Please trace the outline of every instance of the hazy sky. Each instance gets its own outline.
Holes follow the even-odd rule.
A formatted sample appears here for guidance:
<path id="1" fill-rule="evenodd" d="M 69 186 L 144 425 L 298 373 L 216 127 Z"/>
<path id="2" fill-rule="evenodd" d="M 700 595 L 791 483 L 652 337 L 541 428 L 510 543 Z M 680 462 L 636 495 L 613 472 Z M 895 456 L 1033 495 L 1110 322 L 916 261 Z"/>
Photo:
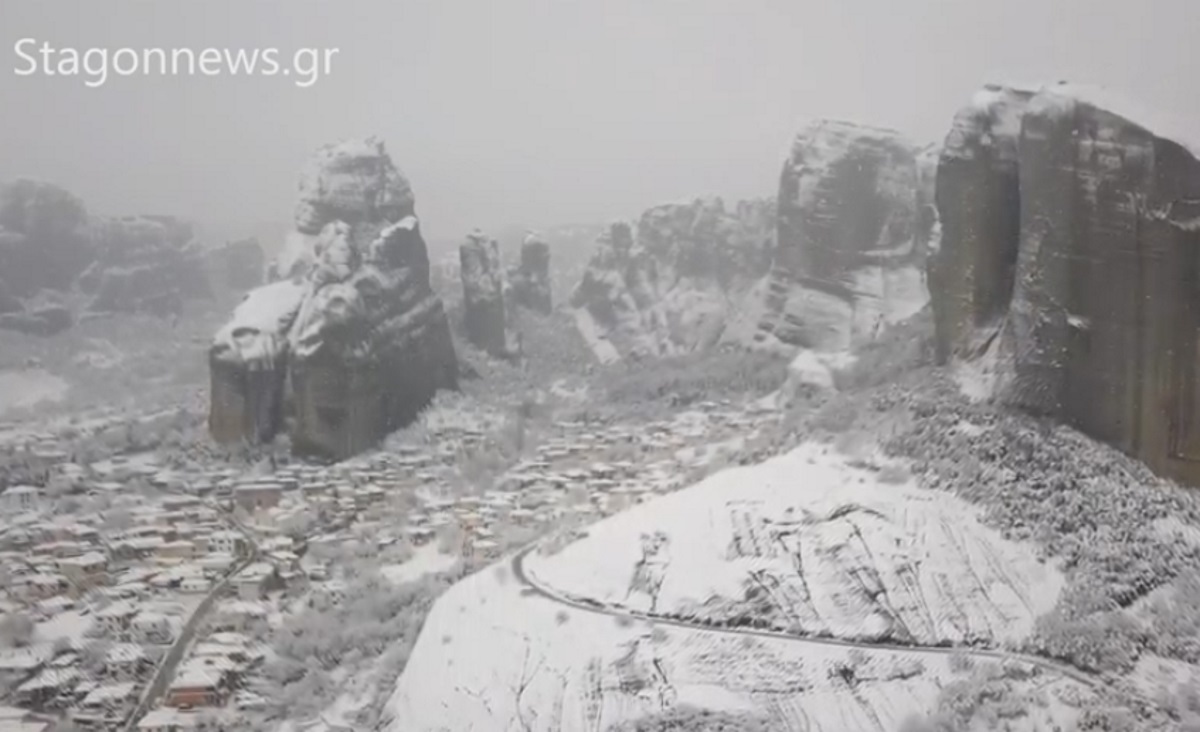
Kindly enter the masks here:
<path id="1" fill-rule="evenodd" d="M 1200 19 L 1198 0 L 828 0 L 387 0 L 324 2 L 246 0 L 186 2 L 0 0 L 0 32 L 6 64 L 0 79 L 0 180 L 21 176 L 55 181 L 80 195 L 95 212 L 176 212 L 206 221 L 243 222 L 290 220 L 298 169 L 316 146 L 342 137 L 378 134 L 413 183 L 424 227 L 439 236 L 457 236 L 472 227 L 599 220 L 631 216 L 660 201 L 713 193 L 733 197 L 773 194 L 782 157 L 795 131 L 808 119 L 829 116 L 900 128 L 923 142 L 942 137 L 953 112 L 982 83 L 993 80 L 1069 80 L 1103 84 L 1170 112 L 1200 120 L 1200 72 L 1195 35 Z M 82 77 L 16 76 L 15 41 L 27 37 L 81 50 L 91 47 L 279 47 L 287 61 L 297 46 L 337 47 L 330 76 L 305 89 L 283 77 L 112 78 L 100 88 L 85 88 Z"/>

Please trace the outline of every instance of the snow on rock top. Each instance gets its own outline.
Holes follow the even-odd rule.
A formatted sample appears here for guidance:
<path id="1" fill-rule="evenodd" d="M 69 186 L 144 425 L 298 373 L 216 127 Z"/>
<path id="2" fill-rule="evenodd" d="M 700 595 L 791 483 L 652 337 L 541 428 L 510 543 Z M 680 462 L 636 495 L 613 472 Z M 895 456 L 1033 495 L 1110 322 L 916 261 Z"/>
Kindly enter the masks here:
<path id="1" fill-rule="evenodd" d="M 296 230 L 305 234 L 317 234 L 329 221 L 338 220 L 353 224 L 363 221 L 395 221 L 413 213 L 415 200 L 409 182 L 393 164 L 382 141 L 372 138 L 349 140 L 321 148 L 306 166 L 300 182 L 300 199 L 295 217 Z"/>
<path id="2" fill-rule="evenodd" d="M 300 307 L 305 291 L 304 283 L 286 280 L 260 287 L 248 293 L 234 311 L 232 317 L 215 335 L 213 343 L 213 358 L 251 363 L 258 362 L 271 363 L 286 345 L 286 335 Z"/>
<path id="3" fill-rule="evenodd" d="M 975 509 L 950 494 L 919 489 L 912 483 L 881 482 L 878 474 L 850 466 L 843 457 L 810 443 L 761 465 L 723 471 L 688 489 L 640 505 L 590 527 L 587 537 L 552 555 L 531 555 L 525 563 L 531 577 L 569 596 L 633 610 L 724 620 L 750 615 L 788 625 L 802 634 L 831 634 L 840 638 L 921 643 L 1019 640 L 1031 632 L 1035 618 L 1053 607 L 1064 580 L 1058 571 L 1038 561 L 1033 548 L 1009 542 L 979 522 Z"/>
<path id="4" fill-rule="evenodd" d="M 969 104 L 960 111 L 960 116 L 977 119 L 991 118 L 993 139 L 1013 146 L 1009 156 L 1015 158 L 1015 140 L 1020 136 L 1022 116 L 1027 110 L 1042 114 L 1054 113 L 1071 114 L 1076 104 L 1083 104 L 1116 115 L 1156 136 L 1173 141 L 1184 147 L 1194 156 L 1200 158 L 1200 126 L 1189 123 L 1171 114 L 1150 108 L 1130 98 L 1103 86 L 1060 81 L 1055 83 L 1022 83 L 988 84 L 974 94 Z M 946 145 L 953 151 L 957 149 L 953 137 Z"/>
<path id="5" fill-rule="evenodd" d="M 1042 85 L 1033 101 L 1034 109 L 1047 113 L 1056 109 L 1064 114 L 1071 114 L 1074 104 L 1083 104 L 1114 114 L 1129 123 L 1141 127 L 1155 136 L 1175 142 L 1185 148 L 1195 157 L 1200 158 L 1200 125 L 1190 123 L 1162 110 L 1153 109 L 1108 88 L 1094 85 L 1060 82 L 1052 85 Z"/>

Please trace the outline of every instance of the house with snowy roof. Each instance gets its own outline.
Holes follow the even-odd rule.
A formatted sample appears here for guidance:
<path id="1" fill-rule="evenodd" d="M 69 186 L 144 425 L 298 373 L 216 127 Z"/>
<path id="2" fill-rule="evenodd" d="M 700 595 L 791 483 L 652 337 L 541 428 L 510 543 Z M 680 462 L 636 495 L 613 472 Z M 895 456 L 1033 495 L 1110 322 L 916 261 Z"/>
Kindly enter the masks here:
<path id="1" fill-rule="evenodd" d="M 235 677 L 232 664 L 208 657 L 193 659 L 181 667 L 167 689 L 165 705 L 178 708 L 216 707 L 224 704 L 233 688 Z"/>
<path id="2" fill-rule="evenodd" d="M 42 502 L 42 495 L 40 490 L 34 486 L 20 485 L 11 487 L 0 494 L 0 508 L 6 516 L 22 513 L 38 511 Z"/>
<path id="3" fill-rule="evenodd" d="M 47 667 L 18 686 L 15 692 L 14 701 L 22 706 L 30 709 L 41 710 L 54 706 L 55 702 L 65 697 L 73 691 L 80 679 L 80 671 L 72 668 L 53 668 Z"/>
<path id="4" fill-rule="evenodd" d="M 132 602 L 125 600 L 119 600 L 93 614 L 98 627 L 103 634 L 112 638 L 123 638 L 129 634 L 133 620 L 139 614 L 139 608 Z"/>
<path id="5" fill-rule="evenodd" d="M 132 682 L 101 685 L 91 691 L 80 703 L 72 715 L 72 719 L 81 726 L 96 729 L 110 729 L 124 722 L 137 703 L 137 686 Z"/>
<path id="6" fill-rule="evenodd" d="M 162 613 L 150 611 L 142 611 L 130 621 L 130 635 L 136 642 L 149 644 L 162 645 L 172 643 L 178 634 L 180 623 L 178 619 Z"/>
<path id="7" fill-rule="evenodd" d="M 241 554 L 246 548 L 245 538 L 238 532 L 230 530 L 219 530 L 211 533 L 207 538 L 207 549 L 210 554 L 220 554 L 236 556 Z"/>
<path id="8" fill-rule="evenodd" d="M 139 645 L 131 643 L 115 643 L 109 647 L 104 659 L 104 673 L 111 679 L 115 681 L 132 681 L 141 677 L 153 665 L 143 648 Z"/>

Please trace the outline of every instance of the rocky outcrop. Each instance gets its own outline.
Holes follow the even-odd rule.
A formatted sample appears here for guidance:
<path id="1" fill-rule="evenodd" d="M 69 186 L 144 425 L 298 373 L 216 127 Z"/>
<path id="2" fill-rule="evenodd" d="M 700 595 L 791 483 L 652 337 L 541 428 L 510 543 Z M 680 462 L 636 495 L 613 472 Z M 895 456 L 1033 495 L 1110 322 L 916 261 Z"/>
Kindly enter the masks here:
<path id="1" fill-rule="evenodd" d="M 1200 312 L 1196 297 L 1200 280 L 1200 159 L 1173 127 L 1102 91 L 1063 84 L 1031 89 L 986 87 L 955 119 L 941 159 L 936 190 L 944 238 L 932 272 L 939 355 L 975 382 L 988 375 L 992 397 L 1052 417 L 1141 459 L 1162 474 L 1200 485 L 1200 392 L 1199 388 Z"/>
<path id="2" fill-rule="evenodd" d="M 5 276 L 12 296 L 22 298 L 33 296 L 41 289 L 62 290 L 69 288 L 72 282 L 94 259 L 93 243 L 88 231 L 88 217 L 83 203 L 76 197 L 57 186 L 28 180 L 19 180 L 0 187 L 0 272 Z"/>
<path id="3" fill-rule="evenodd" d="M 427 252 L 415 215 L 409 215 L 381 229 L 374 225 L 356 229 L 338 220 L 326 225 L 321 237 L 328 242 L 308 279 L 310 289 L 291 334 L 291 379 L 295 393 L 296 421 L 291 435 L 294 447 L 303 452 L 339 458 L 360 452 L 391 432 L 411 422 L 430 401 L 437 390 L 457 387 L 457 362 L 445 309 L 429 285 Z M 362 235 L 377 228 L 370 239 Z"/>
<path id="4" fill-rule="evenodd" d="M 228 243 L 209 252 L 209 266 L 213 282 L 228 290 L 237 291 L 247 291 L 264 283 L 265 254 L 258 240 L 253 237 Z"/>
<path id="5" fill-rule="evenodd" d="M 457 386 L 457 362 L 443 305 L 429 286 L 429 259 L 414 210 L 411 189 L 389 158 L 382 143 L 372 138 L 322 148 L 305 172 L 291 245 L 304 244 L 280 270 L 289 276 L 252 292 L 229 325 L 218 334 L 210 356 L 213 367 L 213 404 L 209 426 L 218 441 L 268 440 L 279 427 L 280 399 L 291 399 L 293 449 L 300 453 L 341 460 L 376 444 L 383 436 L 413 420 L 438 389 Z"/>
<path id="6" fill-rule="evenodd" d="M 774 208 L 771 200 L 739 201 L 733 212 L 728 212 L 720 198 L 697 199 L 689 204 L 667 204 L 648 209 L 638 222 L 637 240 L 661 266 L 661 273 L 672 284 L 684 279 L 712 283 L 725 290 L 743 286 L 766 273 L 773 248 Z"/>
<path id="7" fill-rule="evenodd" d="M 131 216 L 94 220 L 91 226 L 96 247 L 96 261 L 79 276 L 77 284 L 80 291 L 93 296 L 88 309 L 101 312 L 179 314 L 186 300 L 210 297 L 212 293 L 203 249 L 195 239 L 190 222 L 169 216 Z"/>
<path id="8" fill-rule="evenodd" d="M 529 232 L 522 243 L 519 262 L 510 274 L 509 280 L 513 296 L 513 304 L 544 314 L 553 312 L 550 271 L 550 248 L 547 242 L 535 233 Z"/>
<path id="9" fill-rule="evenodd" d="M 884 325 L 911 317 L 927 302 L 924 274 L 925 243 L 919 235 L 920 176 L 916 148 L 896 132 L 836 121 L 817 121 L 799 134 L 782 171 L 779 192 L 778 243 L 764 295 L 763 312 L 755 340 L 838 353 L 874 339 Z"/>
<path id="10" fill-rule="evenodd" d="M 289 345 L 288 335 L 298 313 L 306 291 L 303 281 L 284 280 L 257 288 L 246 295 L 228 323 L 216 334 L 209 352 L 211 389 L 210 432 L 218 442 L 246 441 L 256 443 L 270 441 L 282 428 Z"/>
<path id="11" fill-rule="evenodd" d="M 500 258 L 498 241 L 487 237 L 477 229 L 460 246 L 460 273 L 463 291 L 464 327 L 468 341 L 478 348 L 497 358 L 509 358 L 518 355 L 515 332 L 511 327 L 505 296 L 508 287 Z"/>
<path id="12" fill-rule="evenodd" d="M 773 201 L 741 202 L 730 212 L 720 198 L 711 198 L 654 207 L 643 214 L 635 231 L 626 223 L 613 224 L 599 239 L 596 250 L 570 300 L 582 335 L 603 363 L 626 357 L 662 356 L 707 348 L 726 337 L 755 281 L 765 274 L 773 245 Z"/>

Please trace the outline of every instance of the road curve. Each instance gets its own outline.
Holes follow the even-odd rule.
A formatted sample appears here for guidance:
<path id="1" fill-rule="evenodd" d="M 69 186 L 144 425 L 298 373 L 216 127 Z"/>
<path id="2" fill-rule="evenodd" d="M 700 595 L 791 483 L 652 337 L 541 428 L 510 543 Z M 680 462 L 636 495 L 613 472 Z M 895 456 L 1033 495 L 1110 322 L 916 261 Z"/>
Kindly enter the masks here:
<path id="1" fill-rule="evenodd" d="M 726 635 L 755 637 L 801 644 L 930 655 L 947 655 L 959 653 L 973 657 L 1025 663 L 1070 678 L 1097 691 L 1106 685 L 1098 678 L 1062 663 L 1031 655 L 968 647 L 937 647 L 851 641 L 820 637 L 802 637 L 780 631 L 758 629 L 714 626 L 613 607 L 597 605 L 575 599 L 531 577 L 524 567 L 524 559 L 541 545 L 536 543 L 519 551 L 511 560 L 511 571 L 518 582 L 535 595 L 575 610 L 622 619 L 647 622 L 699 632 Z"/>

